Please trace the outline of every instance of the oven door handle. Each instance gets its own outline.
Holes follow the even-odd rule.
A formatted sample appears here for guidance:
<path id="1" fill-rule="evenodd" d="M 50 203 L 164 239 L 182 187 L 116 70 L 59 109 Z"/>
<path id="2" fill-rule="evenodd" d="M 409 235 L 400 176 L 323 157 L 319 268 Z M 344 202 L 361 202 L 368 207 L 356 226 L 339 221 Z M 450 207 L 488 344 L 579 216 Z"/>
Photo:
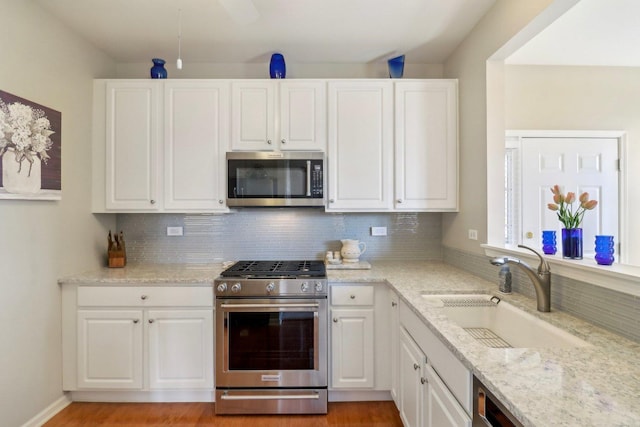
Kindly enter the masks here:
<path id="1" fill-rule="evenodd" d="M 236 304 L 227 304 L 223 303 L 219 306 L 222 308 L 242 308 L 240 309 L 249 308 L 310 308 L 318 308 L 320 304 L 316 303 L 311 303 L 275 304 L 257 304 L 246 303 Z"/>
<path id="2" fill-rule="evenodd" d="M 312 394 L 288 395 L 277 394 L 269 395 L 231 395 L 224 393 L 220 396 L 222 400 L 282 400 L 286 399 L 290 400 L 309 399 L 319 399 L 319 393 Z"/>

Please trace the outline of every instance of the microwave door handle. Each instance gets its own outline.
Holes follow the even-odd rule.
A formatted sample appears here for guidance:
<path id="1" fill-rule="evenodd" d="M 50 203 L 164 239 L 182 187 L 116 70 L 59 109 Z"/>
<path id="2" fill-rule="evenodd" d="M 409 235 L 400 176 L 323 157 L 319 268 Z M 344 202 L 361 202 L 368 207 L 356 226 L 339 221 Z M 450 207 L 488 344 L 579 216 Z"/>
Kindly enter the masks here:
<path id="1" fill-rule="evenodd" d="M 307 191 L 305 196 L 310 197 L 311 195 L 311 161 L 307 160 L 309 161 L 306 161 L 307 167 L 306 186 Z"/>

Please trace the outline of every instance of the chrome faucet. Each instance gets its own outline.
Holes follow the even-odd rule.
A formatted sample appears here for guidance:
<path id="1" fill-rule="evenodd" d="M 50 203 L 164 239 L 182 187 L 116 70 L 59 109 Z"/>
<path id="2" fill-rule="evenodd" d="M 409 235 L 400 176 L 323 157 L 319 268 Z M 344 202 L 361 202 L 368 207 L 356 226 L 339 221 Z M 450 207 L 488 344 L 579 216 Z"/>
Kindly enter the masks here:
<path id="1" fill-rule="evenodd" d="M 517 246 L 523 248 L 530 250 L 540 258 L 540 263 L 536 271 L 520 259 L 512 257 L 499 257 L 491 259 L 491 264 L 498 266 L 506 264 L 513 264 L 523 269 L 532 282 L 535 289 L 537 300 L 537 310 L 541 312 L 550 312 L 550 268 L 548 263 L 540 253 L 529 247 L 522 245 Z"/>

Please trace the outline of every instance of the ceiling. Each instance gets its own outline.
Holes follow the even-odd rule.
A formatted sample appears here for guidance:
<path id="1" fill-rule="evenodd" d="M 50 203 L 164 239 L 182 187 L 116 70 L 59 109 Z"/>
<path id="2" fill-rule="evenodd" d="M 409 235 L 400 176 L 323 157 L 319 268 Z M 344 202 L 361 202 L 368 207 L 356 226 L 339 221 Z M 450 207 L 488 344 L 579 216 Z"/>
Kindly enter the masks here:
<path id="1" fill-rule="evenodd" d="M 80 0 L 31 0 L 48 11 L 85 39 L 102 50 L 118 63 L 142 62 L 158 56 L 168 61 L 177 60 L 179 15 L 182 29 L 181 56 L 184 62 L 228 63 L 266 62 L 273 52 L 280 52 L 293 63 L 367 63 L 385 60 L 397 54 L 407 54 L 406 61 L 423 64 L 438 64 L 444 61 L 493 4 L 496 0 Z M 253 2 L 258 18 L 247 23 L 252 18 L 245 13 L 229 14 L 245 4 L 251 7 Z"/>
<path id="2" fill-rule="evenodd" d="M 625 66 L 636 67 L 640 66 L 640 0 L 580 0 L 579 2 L 508 58 L 505 63 L 512 64 L 569 65 L 602 66 Z"/>

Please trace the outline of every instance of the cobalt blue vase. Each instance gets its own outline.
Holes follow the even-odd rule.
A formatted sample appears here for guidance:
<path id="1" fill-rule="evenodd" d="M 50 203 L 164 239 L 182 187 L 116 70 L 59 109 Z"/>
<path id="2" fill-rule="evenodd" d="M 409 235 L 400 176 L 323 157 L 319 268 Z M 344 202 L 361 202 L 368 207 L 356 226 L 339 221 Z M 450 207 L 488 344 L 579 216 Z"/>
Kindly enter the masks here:
<path id="1" fill-rule="evenodd" d="M 595 235 L 595 259 L 599 265 L 611 265 L 615 259 L 613 255 L 614 253 L 614 240 L 613 236 L 605 235 Z"/>
<path id="2" fill-rule="evenodd" d="M 404 65 L 405 55 L 402 55 L 397 57 L 389 59 L 388 64 L 389 74 L 390 78 L 402 78 L 403 76 Z"/>
<path id="3" fill-rule="evenodd" d="M 583 259 L 583 232 L 582 228 L 574 228 L 570 229 L 562 228 L 562 244 L 563 258 L 568 259 Z"/>
<path id="4" fill-rule="evenodd" d="M 153 58 L 152 60 L 154 64 L 150 70 L 150 75 L 152 79 L 167 79 L 167 70 L 164 68 L 165 60 L 158 58 Z"/>
<path id="5" fill-rule="evenodd" d="M 544 254 L 552 255 L 557 252 L 556 239 L 556 231 L 552 230 L 543 230 L 542 233 L 542 248 Z"/>
<path id="6" fill-rule="evenodd" d="M 274 53 L 271 58 L 270 65 L 270 77 L 277 79 L 284 79 L 286 76 L 286 66 L 284 58 L 282 54 L 278 53 Z"/>

